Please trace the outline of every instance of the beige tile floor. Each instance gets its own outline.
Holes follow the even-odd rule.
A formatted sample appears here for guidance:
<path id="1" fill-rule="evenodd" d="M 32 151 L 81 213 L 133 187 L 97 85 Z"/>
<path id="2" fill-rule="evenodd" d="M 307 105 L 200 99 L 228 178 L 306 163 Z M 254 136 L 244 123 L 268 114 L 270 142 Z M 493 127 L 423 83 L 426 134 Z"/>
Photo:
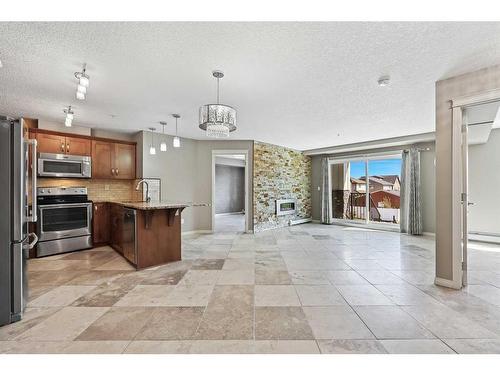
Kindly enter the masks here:
<path id="1" fill-rule="evenodd" d="M 470 286 L 460 292 L 434 286 L 434 243 L 432 238 L 407 236 L 394 233 L 316 224 L 306 224 L 252 235 L 233 232 L 183 237 L 183 261 L 137 272 L 119 255 L 107 247 L 29 261 L 30 300 L 23 321 L 0 328 L 0 352 L 5 353 L 500 353 L 500 246 L 473 243 L 470 253 Z"/>

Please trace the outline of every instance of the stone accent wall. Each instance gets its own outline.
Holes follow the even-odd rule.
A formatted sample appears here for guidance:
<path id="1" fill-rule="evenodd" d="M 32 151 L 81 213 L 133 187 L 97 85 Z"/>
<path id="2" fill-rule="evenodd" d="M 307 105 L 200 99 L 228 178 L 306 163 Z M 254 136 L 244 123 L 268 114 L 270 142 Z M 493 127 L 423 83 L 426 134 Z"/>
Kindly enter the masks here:
<path id="1" fill-rule="evenodd" d="M 311 218 L 311 157 L 305 155 L 301 152 L 278 146 L 254 141 L 253 174 L 253 197 L 254 232 L 287 226 L 290 219 Z M 278 199 L 296 199 L 296 207 L 297 211 L 295 215 L 276 216 L 276 207 L 274 202 Z"/>

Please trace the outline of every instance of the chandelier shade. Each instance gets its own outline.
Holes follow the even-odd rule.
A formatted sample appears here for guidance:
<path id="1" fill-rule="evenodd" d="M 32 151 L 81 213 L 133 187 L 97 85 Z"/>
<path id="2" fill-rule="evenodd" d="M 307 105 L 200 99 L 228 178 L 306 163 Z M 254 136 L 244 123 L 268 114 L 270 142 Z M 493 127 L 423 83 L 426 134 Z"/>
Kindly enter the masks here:
<path id="1" fill-rule="evenodd" d="M 228 137 L 230 132 L 236 131 L 236 110 L 229 106 L 221 104 L 208 104 L 200 107 L 199 114 L 200 129 L 205 130 L 207 136 L 218 138 Z"/>

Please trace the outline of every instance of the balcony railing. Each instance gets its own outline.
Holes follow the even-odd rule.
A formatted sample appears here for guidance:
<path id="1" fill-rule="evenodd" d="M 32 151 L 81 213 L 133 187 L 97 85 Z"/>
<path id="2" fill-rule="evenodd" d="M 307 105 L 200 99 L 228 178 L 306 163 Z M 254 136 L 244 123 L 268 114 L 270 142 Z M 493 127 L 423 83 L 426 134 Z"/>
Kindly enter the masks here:
<path id="1" fill-rule="evenodd" d="M 364 192 L 352 192 L 345 190 L 334 190 L 332 193 L 333 208 L 332 209 L 334 218 L 341 218 L 353 220 L 366 220 L 367 216 L 367 208 L 365 203 L 366 195 Z M 372 221 L 381 221 L 381 215 L 371 196 L 369 199 L 369 219 Z"/>

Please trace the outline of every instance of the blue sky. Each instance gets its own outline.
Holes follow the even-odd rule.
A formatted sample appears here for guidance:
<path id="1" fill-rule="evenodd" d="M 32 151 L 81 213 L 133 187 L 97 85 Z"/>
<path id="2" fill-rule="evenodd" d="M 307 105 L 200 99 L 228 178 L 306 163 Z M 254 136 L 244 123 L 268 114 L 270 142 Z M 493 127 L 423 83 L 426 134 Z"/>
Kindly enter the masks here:
<path id="1" fill-rule="evenodd" d="M 386 159 L 384 160 L 374 160 L 368 162 L 369 171 L 369 175 L 396 175 L 400 176 L 401 168 L 401 159 Z M 350 172 L 352 177 L 357 178 L 365 175 L 365 161 L 356 161 L 351 163 L 351 168 Z"/>

